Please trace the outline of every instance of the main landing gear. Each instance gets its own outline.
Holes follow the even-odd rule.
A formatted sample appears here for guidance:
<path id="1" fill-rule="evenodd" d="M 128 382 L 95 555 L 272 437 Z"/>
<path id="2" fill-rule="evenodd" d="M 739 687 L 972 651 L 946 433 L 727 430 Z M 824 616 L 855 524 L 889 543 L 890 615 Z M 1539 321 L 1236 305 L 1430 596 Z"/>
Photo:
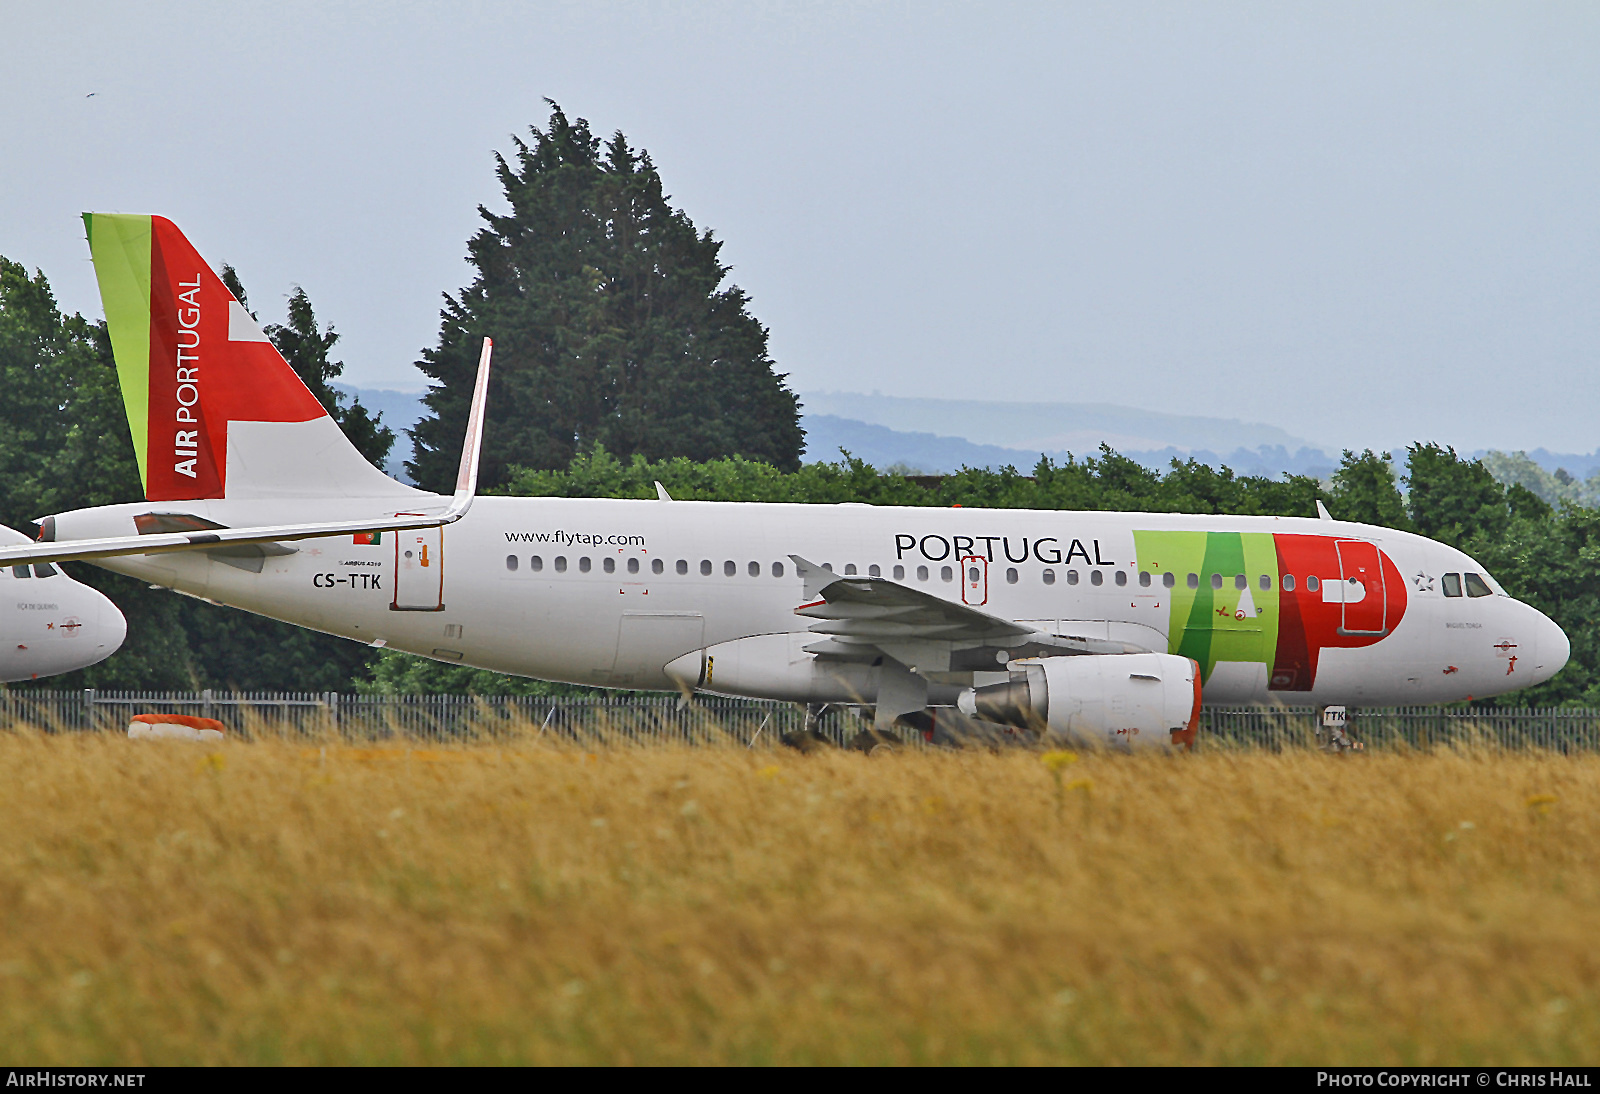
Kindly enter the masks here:
<path id="1" fill-rule="evenodd" d="M 781 743 L 804 753 L 809 753 L 824 748 L 834 747 L 834 742 L 820 730 L 821 718 L 835 708 L 833 704 L 806 704 L 803 729 L 780 736 Z M 870 727 L 855 734 L 845 745 L 846 749 L 871 755 L 892 752 L 905 746 L 905 740 L 895 732 Z M 912 722 L 916 715 L 902 717 L 901 722 Z"/>

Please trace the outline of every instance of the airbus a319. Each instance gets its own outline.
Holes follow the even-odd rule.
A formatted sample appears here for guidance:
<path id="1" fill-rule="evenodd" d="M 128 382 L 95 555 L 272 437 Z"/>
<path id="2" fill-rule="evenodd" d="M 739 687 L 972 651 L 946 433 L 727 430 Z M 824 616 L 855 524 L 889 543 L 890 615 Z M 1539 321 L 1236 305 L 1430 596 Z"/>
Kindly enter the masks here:
<path id="1" fill-rule="evenodd" d="M 420 491 L 388 478 L 362 458 L 176 226 L 162 217 L 90 214 L 85 219 L 147 500 L 60 513 L 42 521 L 44 543 L 0 549 L 0 565 L 84 558 L 143 581 L 326 632 L 454 663 L 572 683 L 872 706 L 879 729 L 903 723 L 925 730 L 954 711 L 987 724 L 1042 726 L 1065 737 L 1133 748 L 1191 743 L 1202 702 L 1379 706 L 1449 702 L 1500 694 L 1547 680 L 1568 660 L 1568 638 L 1547 616 L 1507 595 L 1483 566 L 1456 549 L 1404 531 L 1321 518 L 693 502 L 532 498 L 473 496 L 491 353 L 486 340 L 455 496 Z"/>

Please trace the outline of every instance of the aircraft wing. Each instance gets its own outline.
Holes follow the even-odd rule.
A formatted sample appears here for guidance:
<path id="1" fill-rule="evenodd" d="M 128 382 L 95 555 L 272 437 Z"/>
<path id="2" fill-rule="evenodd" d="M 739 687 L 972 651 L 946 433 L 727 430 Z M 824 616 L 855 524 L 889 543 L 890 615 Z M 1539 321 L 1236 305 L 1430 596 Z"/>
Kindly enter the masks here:
<path id="1" fill-rule="evenodd" d="M 807 628 L 824 640 L 805 648 L 816 655 L 855 659 L 875 650 L 923 673 L 984 668 L 994 669 L 1017 657 L 1145 652 L 1144 648 L 1106 639 L 1052 634 L 885 578 L 840 576 L 797 555 L 790 555 L 803 582 L 806 601 L 794 613 L 816 621 Z"/>
<path id="2" fill-rule="evenodd" d="M 263 545 L 314 538 L 445 526 L 466 516 L 475 495 L 493 341 L 485 337 L 471 404 L 455 493 L 449 504 L 431 512 L 405 512 L 344 521 L 236 528 L 217 527 L 191 531 L 159 531 L 139 535 L 0 546 L 0 566 L 152 554 L 243 545 Z"/>

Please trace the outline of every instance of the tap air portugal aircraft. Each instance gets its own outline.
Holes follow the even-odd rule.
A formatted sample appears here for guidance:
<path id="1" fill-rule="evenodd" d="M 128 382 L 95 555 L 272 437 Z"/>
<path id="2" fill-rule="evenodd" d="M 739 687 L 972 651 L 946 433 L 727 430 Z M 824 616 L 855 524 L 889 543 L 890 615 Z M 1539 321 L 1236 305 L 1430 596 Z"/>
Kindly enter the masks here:
<path id="1" fill-rule="evenodd" d="M 61 513 L 44 520 L 41 544 L 0 550 L 0 564 L 83 558 L 150 583 L 333 634 L 455 663 L 579 684 L 873 706 L 884 730 L 898 718 L 927 731 L 931 709 L 954 707 L 986 723 L 1040 726 L 1075 739 L 1135 747 L 1191 742 L 1201 702 L 1377 705 L 1435 703 L 1494 695 L 1549 679 L 1568 659 L 1568 639 L 1548 617 L 1508 596 L 1481 566 L 1457 550 L 1409 533 L 1331 519 L 690 502 L 621 500 L 473 497 L 491 347 L 484 346 L 454 498 L 395 483 L 362 458 L 180 231 L 163 217 L 90 214 L 85 219 L 147 501 Z"/>
<path id="2" fill-rule="evenodd" d="M 0 569 L 0 682 L 9 683 L 56 675 L 92 665 L 110 656 L 119 648 L 126 634 L 126 623 L 118 608 L 101 593 L 68 577 L 48 562 L 16 564 Z M 0 526 L 0 546 L 28 545 L 29 538 L 14 530 Z"/>

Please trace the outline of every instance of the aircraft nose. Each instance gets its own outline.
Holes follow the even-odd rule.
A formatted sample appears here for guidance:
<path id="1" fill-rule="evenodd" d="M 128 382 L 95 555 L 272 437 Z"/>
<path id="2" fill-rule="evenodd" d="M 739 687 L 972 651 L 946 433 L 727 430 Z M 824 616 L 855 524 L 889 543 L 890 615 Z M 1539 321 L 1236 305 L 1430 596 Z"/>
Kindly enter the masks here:
<path id="1" fill-rule="evenodd" d="M 117 651 L 125 640 L 127 628 L 126 619 L 114 603 L 102 596 L 102 602 L 98 614 L 97 641 L 96 646 L 97 660 L 109 656 Z"/>
<path id="2" fill-rule="evenodd" d="M 1538 617 L 1536 631 L 1537 636 L 1535 649 L 1536 659 L 1534 670 L 1539 682 L 1550 679 L 1566 665 L 1570 655 L 1570 641 L 1561 627 L 1548 617 L 1534 610 Z"/>

